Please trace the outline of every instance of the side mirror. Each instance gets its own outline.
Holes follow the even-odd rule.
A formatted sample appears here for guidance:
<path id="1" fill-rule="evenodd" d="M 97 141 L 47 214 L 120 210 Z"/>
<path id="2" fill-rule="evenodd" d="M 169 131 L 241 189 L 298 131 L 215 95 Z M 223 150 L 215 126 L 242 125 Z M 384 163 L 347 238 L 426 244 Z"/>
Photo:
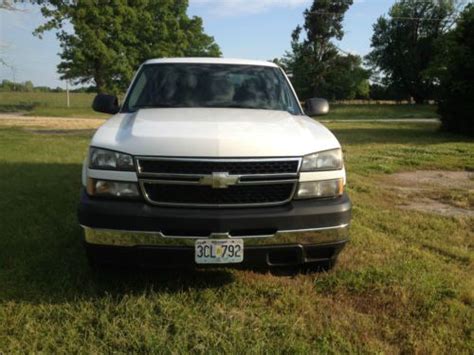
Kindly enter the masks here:
<path id="1" fill-rule="evenodd" d="M 312 98 L 305 101 L 305 110 L 307 115 L 310 116 L 320 116 L 325 115 L 329 113 L 329 104 L 327 100 L 320 98 Z"/>
<path id="2" fill-rule="evenodd" d="M 117 97 L 113 95 L 103 94 L 97 94 L 93 102 L 92 107 L 94 111 L 111 114 L 115 114 L 120 111 L 120 107 L 118 103 L 118 99 Z"/>

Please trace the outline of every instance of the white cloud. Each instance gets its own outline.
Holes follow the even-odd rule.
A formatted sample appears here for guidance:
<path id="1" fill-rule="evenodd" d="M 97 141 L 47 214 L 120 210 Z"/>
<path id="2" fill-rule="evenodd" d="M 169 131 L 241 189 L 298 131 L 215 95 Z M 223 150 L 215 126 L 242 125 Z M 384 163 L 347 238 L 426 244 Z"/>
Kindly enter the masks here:
<path id="1" fill-rule="evenodd" d="M 312 2 L 309 0 L 190 0 L 191 4 L 199 6 L 204 6 L 208 8 L 211 13 L 221 16 L 230 16 L 250 14 L 255 14 L 267 11 L 273 8 L 290 8 L 303 5 L 309 6 Z"/>

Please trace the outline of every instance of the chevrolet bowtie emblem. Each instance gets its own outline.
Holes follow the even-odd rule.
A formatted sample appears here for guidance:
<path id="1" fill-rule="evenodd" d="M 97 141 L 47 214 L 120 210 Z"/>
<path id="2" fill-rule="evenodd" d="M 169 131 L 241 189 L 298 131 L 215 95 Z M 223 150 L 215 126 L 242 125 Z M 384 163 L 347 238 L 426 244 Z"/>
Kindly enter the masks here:
<path id="1" fill-rule="evenodd" d="M 203 185 L 207 185 L 212 187 L 213 188 L 220 189 L 227 188 L 232 185 L 234 185 L 238 182 L 239 178 L 238 176 L 232 176 L 227 173 L 229 172 L 213 172 L 212 175 L 203 176 L 200 180 L 200 184 Z"/>

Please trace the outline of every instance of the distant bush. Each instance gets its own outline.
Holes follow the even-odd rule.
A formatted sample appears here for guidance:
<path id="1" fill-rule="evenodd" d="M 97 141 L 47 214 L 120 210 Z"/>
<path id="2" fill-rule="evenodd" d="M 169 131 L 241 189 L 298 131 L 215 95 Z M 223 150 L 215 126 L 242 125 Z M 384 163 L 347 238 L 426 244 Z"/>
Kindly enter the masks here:
<path id="1" fill-rule="evenodd" d="M 447 42 L 449 50 L 443 58 L 445 71 L 441 77 L 442 99 L 439 103 L 439 112 L 441 116 L 442 124 L 443 129 L 450 131 L 462 133 L 474 136 L 474 30 L 474 5 L 469 5 L 463 12 L 458 22 L 457 26 L 452 32 L 448 34 L 445 40 Z"/>
<path id="2" fill-rule="evenodd" d="M 14 82 L 7 80 L 3 80 L 0 84 L 0 92 L 63 92 L 66 90 L 60 87 L 53 88 L 45 86 L 34 86 L 31 81 L 19 82 Z M 92 93 L 96 92 L 96 86 L 90 86 L 88 87 L 83 87 L 75 88 L 70 90 L 71 92 L 84 93 Z"/>
<path id="3" fill-rule="evenodd" d="M 97 88 L 94 86 L 87 86 L 89 87 L 84 87 L 76 88 L 72 90 L 71 91 L 71 92 L 82 93 L 95 93 L 97 92 Z"/>
<path id="4" fill-rule="evenodd" d="M 13 91 L 26 92 L 30 92 L 34 91 L 34 86 L 32 82 L 28 81 L 20 83 L 13 82 L 8 80 L 3 80 L 0 84 L 0 91 L 6 91 L 8 92 Z"/>
<path id="5" fill-rule="evenodd" d="M 401 90 L 389 85 L 387 86 L 375 83 L 370 85 L 369 95 L 371 100 L 382 100 L 399 101 L 397 102 L 404 101 L 410 101 L 410 96 L 405 93 Z"/>

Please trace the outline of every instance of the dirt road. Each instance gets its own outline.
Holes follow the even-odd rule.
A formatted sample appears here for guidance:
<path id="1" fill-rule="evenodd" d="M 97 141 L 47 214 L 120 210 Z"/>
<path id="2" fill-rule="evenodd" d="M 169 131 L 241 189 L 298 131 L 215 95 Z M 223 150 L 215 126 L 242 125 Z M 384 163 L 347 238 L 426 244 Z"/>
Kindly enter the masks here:
<path id="1" fill-rule="evenodd" d="M 55 117 L 24 116 L 12 114 L 0 114 L 0 126 L 5 126 L 38 128 L 64 130 L 76 130 L 95 129 L 105 122 L 105 119 L 85 118 L 77 118 Z"/>

